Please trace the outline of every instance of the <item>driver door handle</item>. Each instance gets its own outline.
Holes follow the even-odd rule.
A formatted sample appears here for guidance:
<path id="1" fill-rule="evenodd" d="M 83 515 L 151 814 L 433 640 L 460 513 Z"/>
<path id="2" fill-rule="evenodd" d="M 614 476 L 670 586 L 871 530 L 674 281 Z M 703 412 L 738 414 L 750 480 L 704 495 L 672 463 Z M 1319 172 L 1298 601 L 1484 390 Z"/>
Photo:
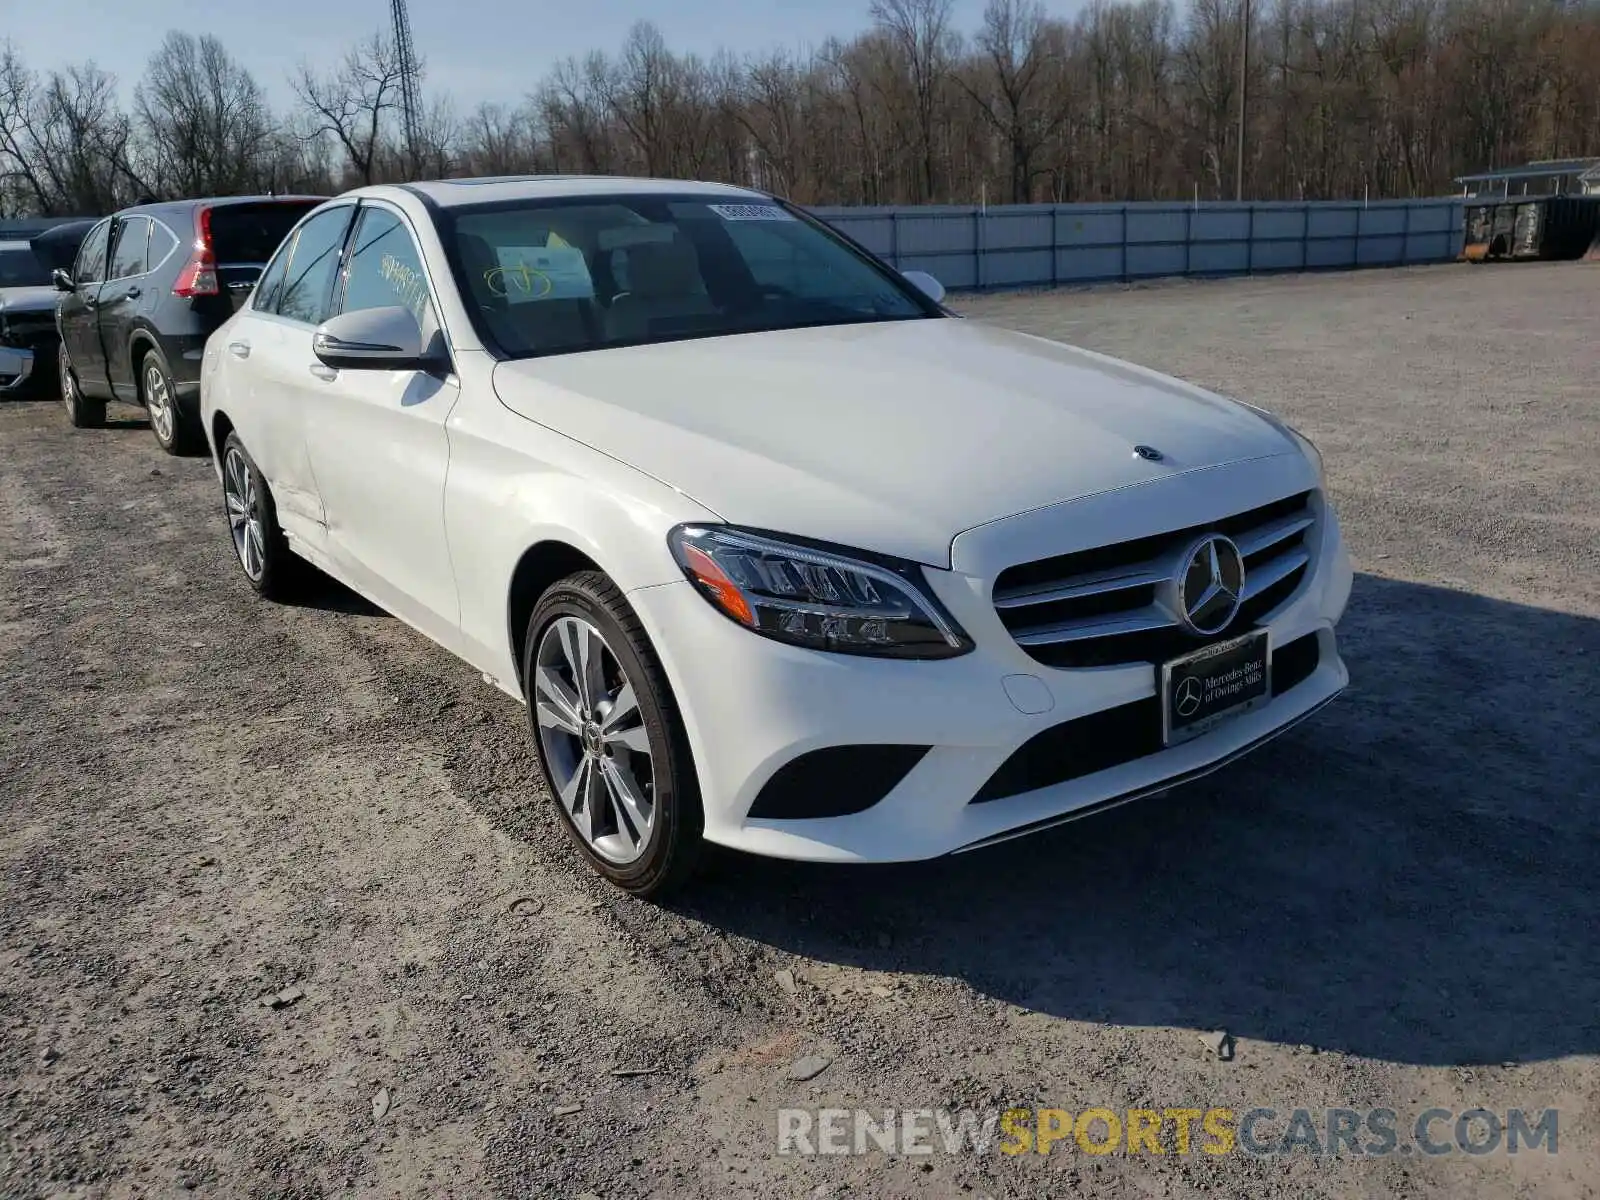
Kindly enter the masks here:
<path id="1" fill-rule="evenodd" d="M 245 359 L 249 357 L 252 348 L 248 342 L 240 341 L 236 341 L 229 344 L 229 350 L 236 358 Z"/>
<path id="2" fill-rule="evenodd" d="M 338 370 L 321 363 L 312 363 L 309 368 L 311 374 L 322 380 L 331 382 L 338 377 Z"/>

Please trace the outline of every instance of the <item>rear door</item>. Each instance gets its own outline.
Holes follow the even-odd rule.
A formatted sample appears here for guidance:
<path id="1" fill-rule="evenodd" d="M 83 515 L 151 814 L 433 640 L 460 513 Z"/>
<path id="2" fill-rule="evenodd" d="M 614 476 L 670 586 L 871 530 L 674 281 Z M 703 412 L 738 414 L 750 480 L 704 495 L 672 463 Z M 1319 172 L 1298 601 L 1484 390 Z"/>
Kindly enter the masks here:
<path id="1" fill-rule="evenodd" d="M 116 220 L 107 277 L 102 285 L 99 306 L 100 336 L 105 352 L 110 387 L 118 399 L 128 401 L 137 399 L 130 349 L 134 318 L 139 310 L 144 288 L 149 243 L 152 223 L 146 216 L 136 215 Z"/>
<path id="2" fill-rule="evenodd" d="M 457 378 L 409 370 L 331 370 L 310 356 L 302 368 L 320 385 L 305 405 L 307 448 L 324 505 L 330 550 L 360 588 L 424 632 L 450 643 L 459 627 L 459 601 L 444 526 L 444 491 L 451 453 L 445 424 L 461 392 Z M 345 312 L 399 305 L 411 309 L 427 336 L 443 337 L 432 296 L 431 282 L 412 229 L 403 214 L 383 202 L 362 203 L 334 311 Z"/>
<path id="3" fill-rule="evenodd" d="M 320 366 L 311 348 L 314 329 L 327 315 L 354 206 L 346 203 L 319 212 L 294 231 L 261 279 L 262 285 L 239 318 L 216 336 L 224 340 L 232 391 L 242 382 L 247 393 L 237 418 L 229 413 L 272 490 L 285 531 L 320 548 L 326 540 L 322 500 L 307 452 L 307 408 L 324 401 L 326 385 L 310 368 Z"/>
<path id="4" fill-rule="evenodd" d="M 111 394 L 100 336 L 99 307 L 101 286 L 106 274 L 112 221 L 108 218 L 95 226 L 86 237 L 72 268 L 74 291 L 63 295 L 57 313 L 64 346 L 81 389 L 86 396 L 109 399 Z"/>

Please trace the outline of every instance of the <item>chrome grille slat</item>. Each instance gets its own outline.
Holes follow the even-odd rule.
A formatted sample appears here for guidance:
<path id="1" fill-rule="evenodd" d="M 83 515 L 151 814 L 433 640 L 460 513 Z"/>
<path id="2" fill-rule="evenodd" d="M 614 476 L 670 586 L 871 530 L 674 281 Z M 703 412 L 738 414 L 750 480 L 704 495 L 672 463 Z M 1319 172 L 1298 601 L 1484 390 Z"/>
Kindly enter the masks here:
<path id="1" fill-rule="evenodd" d="M 1038 661 L 1055 666 L 1098 666 L 1165 661 L 1205 643 L 1183 625 L 1173 610 L 1172 583 L 1184 551 L 1206 533 L 1222 533 L 1234 541 L 1247 565 L 1236 620 L 1215 637 L 1232 636 L 1251 627 L 1290 597 L 1306 578 L 1312 561 L 1311 538 L 1316 524 L 1315 493 L 1305 492 L 1209 523 L 1072 552 L 1008 568 L 997 577 L 991 598 L 998 616 L 1020 646 Z"/>
<path id="2" fill-rule="evenodd" d="M 1056 645 L 1064 643 L 1147 632 L 1176 626 L 1176 622 L 1169 613 L 1154 604 L 1132 614 L 1090 624 L 1082 623 L 1063 623 L 1059 625 L 1034 628 L 1015 634 L 1015 641 L 1024 646 Z"/>
<path id="3" fill-rule="evenodd" d="M 1286 518 L 1233 538 L 1244 558 L 1248 559 L 1275 545 L 1309 529 L 1314 522 L 1314 517 L 1308 513 L 1303 515 Z"/>
<path id="4" fill-rule="evenodd" d="M 1288 554 L 1274 558 L 1248 572 L 1240 597 L 1242 603 L 1254 598 L 1309 564 L 1310 556 L 1306 550 L 1299 548 Z"/>
<path id="5" fill-rule="evenodd" d="M 1155 586 L 1170 577 L 1172 568 L 1170 562 L 1160 559 L 1132 569 L 1085 577 L 1072 584 L 1062 586 L 1019 589 L 996 590 L 994 600 L 995 608 L 1003 610 L 1024 607 L 1143 587 Z"/>

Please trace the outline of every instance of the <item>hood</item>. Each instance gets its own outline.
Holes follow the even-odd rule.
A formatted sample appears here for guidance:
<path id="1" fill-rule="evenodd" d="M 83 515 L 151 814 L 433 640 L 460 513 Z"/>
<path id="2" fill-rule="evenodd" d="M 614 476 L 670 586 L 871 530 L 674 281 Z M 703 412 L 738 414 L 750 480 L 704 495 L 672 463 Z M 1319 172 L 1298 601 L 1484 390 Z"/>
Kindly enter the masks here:
<path id="1" fill-rule="evenodd" d="M 37 286 L 0 288 L 0 310 L 10 314 L 27 313 L 54 313 L 60 293 L 52 286 Z"/>
<path id="2" fill-rule="evenodd" d="M 955 534 L 1001 517 L 1194 469 L 1298 450 L 1286 436 L 1249 408 L 1155 373 L 1073 347 L 960 319 L 930 319 L 760 333 L 603 350 L 499 364 L 493 380 L 502 403 L 521 415 L 584 443 L 674 487 L 731 523 L 825 540 L 946 566 Z M 1144 461 L 1133 452 L 1142 443 L 1159 449 L 1161 462 Z"/>

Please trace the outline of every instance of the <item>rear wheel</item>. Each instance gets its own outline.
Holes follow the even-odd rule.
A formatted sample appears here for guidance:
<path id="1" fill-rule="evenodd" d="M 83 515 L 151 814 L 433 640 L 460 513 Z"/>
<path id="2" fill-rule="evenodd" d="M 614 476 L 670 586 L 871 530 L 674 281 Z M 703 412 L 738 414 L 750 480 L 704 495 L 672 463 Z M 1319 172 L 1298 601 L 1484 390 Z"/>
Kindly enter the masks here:
<path id="1" fill-rule="evenodd" d="M 68 414 L 70 424 L 76 428 L 89 428 L 104 425 L 106 406 L 104 401 L 84 397 L 64 343 L 58 350 L 58 370 L 60 395 Z"/>
<path id="2" fill-rule="evenodd" d="M 255 591 L 270 600 L 287 600 L 298 591 L 305 578 L 305 564 L 291 550 L 277 521 L 274 501 L 266 482 L 236 434 L 229 434 L 223 449 L 223 489 L 225 509 L 235 553 L 247 580 Z"/>
<path id="3" fill-rule="evenodd" d="M 180 404 L 166 362 L 158 350 L 152 348 L 146 351 L 139 364 L 139 394 L 148 414 L 152 430 L 158 442 L 167 453 L 174 455 L 188 455 L 196 453 L 203 447 L 204 439 L 197 418 L 184 410 Z"/>
<path id="4" fill-rule="evenodd" d="M 701 846 L 702 817 L 696 775 L 674 699 L 657 658 L 635 614 L 609 577 L 589 570 L 566 578 L 544 594 L 530 619 L 524 662 L 524 685 L 536 749 L 564 827 L 598 873 L 641 898 L 661 895 L 682 884 L 693 871 Z"/>

